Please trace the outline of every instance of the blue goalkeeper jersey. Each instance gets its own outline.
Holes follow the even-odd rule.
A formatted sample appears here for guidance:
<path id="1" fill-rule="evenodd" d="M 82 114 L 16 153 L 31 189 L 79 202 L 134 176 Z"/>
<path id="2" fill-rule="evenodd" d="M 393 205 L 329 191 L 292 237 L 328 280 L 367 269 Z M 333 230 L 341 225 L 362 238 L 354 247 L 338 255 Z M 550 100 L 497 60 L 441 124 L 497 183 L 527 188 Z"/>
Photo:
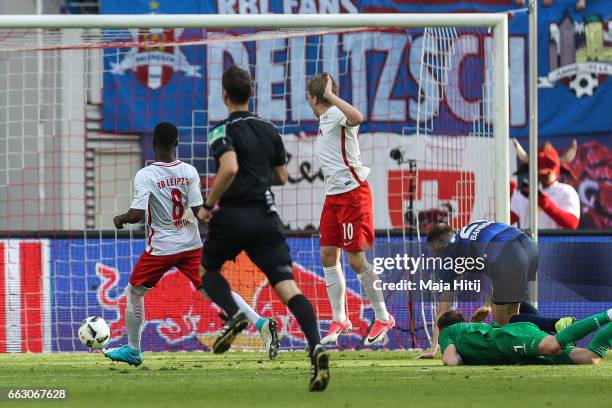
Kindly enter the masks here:
<path id="1" fill-rule="evenodd" d="M 488 261 L 492 261 L 501 251 L 505 244 L 516 239 L 528 238 L 526 234 L 514 227 L 503 223 L 483 220 L 479 220 L 471 223 L 462 228 L 459 232 L 450 238 L 445 251 L 445 257 L 457 258 L 460 257 L 482 257 L 486 255 Z"/>

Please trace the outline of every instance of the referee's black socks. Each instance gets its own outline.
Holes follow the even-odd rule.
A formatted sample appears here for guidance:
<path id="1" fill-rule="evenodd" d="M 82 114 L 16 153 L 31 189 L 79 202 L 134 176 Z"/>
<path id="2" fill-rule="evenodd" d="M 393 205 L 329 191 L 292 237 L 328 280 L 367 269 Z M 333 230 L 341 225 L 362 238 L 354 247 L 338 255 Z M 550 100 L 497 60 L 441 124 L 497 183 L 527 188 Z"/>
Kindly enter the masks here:
<path id="1" fill-rule="evenodd" d="M 210 300 L 212 301 L 224 310 L 228 317 L 234 316 L 239 310 L 238 306 L 232 296 L 230 287 L 228 283 L 221 273 L 220 271 L 207 271 L 202 278 L 203 287 Z"/>
<path id="2" fill-rule="evenodd" d="M 316 345 L 320 343 L 320 335 L 318 330 L 318 326 L 314 310 L 309 300 L 302 294 L 298 294 L 289 299 L 287 305 L 297 320 L 308 342 L 309 349 L 309 353 L 312 353 Z"/>

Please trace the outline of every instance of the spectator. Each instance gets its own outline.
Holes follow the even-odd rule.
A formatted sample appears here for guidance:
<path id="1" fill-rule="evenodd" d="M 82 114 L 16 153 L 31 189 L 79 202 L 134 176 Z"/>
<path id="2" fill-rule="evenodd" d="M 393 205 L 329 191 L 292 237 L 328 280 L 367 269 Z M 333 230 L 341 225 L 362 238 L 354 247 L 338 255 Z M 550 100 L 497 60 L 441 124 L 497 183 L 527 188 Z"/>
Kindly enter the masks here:
<path id="1" fill-rule="evenodd" d="M 580 210 L 580 200 L 577 192 L 571 185 L 557 181 L 562 171 L 572 178 L 577 179 L 568 165 L 576 156 L 577 144 L 575 140 L 565 154 L 560 158 L 556 150 L 551 144 L 547 143 L 538 150 L 538 176 L 539 186 L 533 189 L 529 187 L 528 174 L 529 157 L 517 140 L 513 139 L 517 154 L 522 164 L 517 171 L 517 186 L 511 198 L 511 224 L 518 223 L 519 228 L 529 228 L 529 194 L 536 190 L 538 195 L 538 223 L 540 229 L 575 229 L 579 226 Z"/>

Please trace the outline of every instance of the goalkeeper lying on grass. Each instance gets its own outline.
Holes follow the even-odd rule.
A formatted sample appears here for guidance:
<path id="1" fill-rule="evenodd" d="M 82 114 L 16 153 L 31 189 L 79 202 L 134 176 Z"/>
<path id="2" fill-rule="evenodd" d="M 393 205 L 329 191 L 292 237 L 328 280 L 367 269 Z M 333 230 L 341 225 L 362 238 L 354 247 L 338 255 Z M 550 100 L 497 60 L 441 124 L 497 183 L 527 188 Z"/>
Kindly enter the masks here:
<path id="1" fill-rule="evenodd" d="M 536 325 L 526 322 L 512 323 L 505 325 L 478 323 L 467 323 L 461 314 L 455 310 L 451 310 L 440 317 L 437 323 L 440 331 L 439 342 L 445 365 L 528 364 L 599 364 L 612 344 L 612 324 L 608 324 L 612 319 L 612 308 L 607 311 L 597 314 L 576 322 L 554 335 L 541 331 Z M 572 344 L 602 327 L 586 348 L 576 347 Z"/>

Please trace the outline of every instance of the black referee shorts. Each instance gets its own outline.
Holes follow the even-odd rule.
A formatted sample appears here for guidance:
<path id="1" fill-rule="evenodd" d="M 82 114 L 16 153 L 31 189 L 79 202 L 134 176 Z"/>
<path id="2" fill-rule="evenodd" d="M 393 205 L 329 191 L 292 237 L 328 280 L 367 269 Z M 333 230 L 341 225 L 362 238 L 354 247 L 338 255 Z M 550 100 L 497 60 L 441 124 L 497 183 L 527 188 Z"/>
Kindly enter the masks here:
<path id="1" fill-rule="evenodd" d="M 244 250 L 252 261 L 263 271 L 272 286 L 283 280 L 293 279 L 291 268 L 292 262 L 289 249 L 283 231 L 283 226 L 277 214 L 268 214 L 266 205 L 262 203 L 250 203 L 238 205 L 224 205 L 218 210 L 214 212 L 203 249 L 202 266 L 208 271 L 220 271 L 224 263 L 229 260 L 234 260 L 240 252 Z"/>
<path id="2" fill-rule="evenodd" d="M 539 259 L 539 252 L 537 244 L 529 237 L 525 234 L 521 234 L 520 236 L 506 243 L 500 253 L 493 262 L 489 263 L 489 273 L 491 278 L 493 290 L 492 297 L 492 302 L 496 304 L 518 303 L 528 301 L 529 299 L 529 282 L 534 281 L 536 277 Z"/>

